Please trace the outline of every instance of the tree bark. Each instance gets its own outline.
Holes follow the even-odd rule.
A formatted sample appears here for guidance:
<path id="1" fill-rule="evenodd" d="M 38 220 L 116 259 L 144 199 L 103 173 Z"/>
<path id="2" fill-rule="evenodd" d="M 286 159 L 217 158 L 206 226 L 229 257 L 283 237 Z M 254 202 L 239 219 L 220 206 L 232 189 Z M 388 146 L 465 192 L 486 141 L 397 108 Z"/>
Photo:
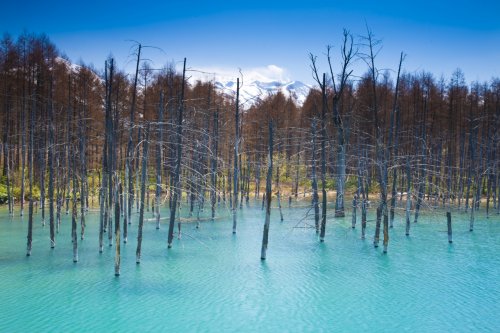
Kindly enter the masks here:
<path id="1" fill-rule="evenodd" d="M 283 216 L 281 204 L 281 197 L 280 179 L 280 167 L 279 160 L 281 153 L 281 143 L 279 143 L 278 146 L 278 158 L 276 172 L 276 181 L 277 197 L 278 208 L 279 210 L 281 223 L 283 220 Z"/>
<path id="2" fill-rule="evenodd" d="M 150 125 L 148 121 L 146 127 L 145 132 L 145 138 L 142 157 L 141 183 L 140 191 L 140 207 L 139 214 L 138 233 L 137 240 L 136 259 L 136 263 L 139 264 L 141 259 L 141 254 L 142 238 L 144 218 L 145 196 L 146 185 L 147 165 L 148 153 L 149 133 L 149 129 Z"/>
<path id="3" fill-rule="evenodd" d="M 129 135 L 126 154 L 125 171 L 125 188 L 124 192 L 125 192 L 124 202 L 126 206 L 124 209 L 124 224 L 131 224 L 131 215 L 134 199 L 133 172 L 132 173 L 133 157 L 133 137 L 135 122 L 135 114 L 137 91 L 137 85 L 142 44 L 138 44 L 136 66 L 134 80 L 130 110 L 130 124 L 128 125 Z M 127 242 L 127 228 L 124 226 L 124 242 Z"/>
<path id="4" fill-rule="evenodd" d="M 389 158 L 393 164 L 392 173 L 392 186 L 390 208 L 390 227 L 393 227 L 395 212 L 395 208 L 397 192 L 396 186 L 397 184 L 397 170 L 396 163 L 397 165 L 398 145 L 399 144 L 398 137 L 399 137 L 400 113 L 398 103 L 398 99 L 400 79 L 400 75 L 402 63 L 404 59 L 404 54 L 401 52 L 396 83 L 393 106 L 391 116 L 391 124 L 389 138 L 389 147 L 391 155 Z"/>
<path id="5" fill-rule="evenodd" d="M 49 187 L 48 191 L 49 199 L 49 216 L 50 238 L 51 248 L 55 248 L 55 237 L 54 214 L 54 167 L 53 163 L 54 157 L 54 147 L 55 143 L 54 136 L 54 126 L 53 103 L 52 97 L 53 93 L 53 84 L 51 78 L 50 89 L 50 93 L 48 109 L 49 117 L 49 142 L 48 153 L 49 175 Z"/>
<path id="6" fill-rule="evenodd" d="M 163 93 L 161 91 L 158 112 L 159 112 L 158 119 L 158 124 L 159 130 L 157 147 L 156 152 L 156 184 L 155 201 L 155 205 L 156 225 L 156 229 L 160 229 L 160 205 L 162 185 L 162 168 L 161 164 L 162 158 L 163 132 L 164 124 L 163 125 L 164 119 L 163 121 L 164 108 Z"/>
<path id="7" fill-rule="evenodd" d="M 322 204 L 320 232 L 320 242 L 324 242 L 326 225 L 327 196 L 326 189 L 326 125 L 326 110 L 327 106 L 326 87 L 326 75 L 323 73 L 322 97 L 322 101 L 321 126 L 321 171 L 322 193 Z"/>
<path id="8" fill-rule="evenodd" d="M 269 144 L 268 163 L 268 167 L 266 181 L 266 211 L 264 227 L 263 234 L 262 246 L 261 251 L 261 260 L 265 260 L 267 254 L 268 240 L 270 221 L 271 206 L 272 188 L 272 179 L 273 157 L 273 125 L 271 121 L 269 124 Z"/>
<path id="9" fill-rule="evenodd" d="M 115 209 L 114 213 L 115 223 L 115 276 L 120 276 L 121 251 L 120 230 L 120 201 L 119 199 L 122 195 L 122 186 L 118 178 L 117 173 L 115 176 Z"/>
<path id="10" fill-rule="evenodd" d="M 408 156 L 407 155 L 406 162 L 407 186 L 407 197 L 405 213 L 406 213 L 406 229 L 405 233 L 407 237 L 408 236 L 410 235 L 410 211 L 412 203 L 411 202 L 412 197 L 411 188 L 411 177 L 410 160 Z"/>
<path id="11" fill-rule="evenodd" d="M 239 171 L 238 167 L 239 145 L 240 138 L 239 135 L 239 129 L 240 125 L 239 114 L 239 88 L 240 90 L 239 82 L 239 78 L 237 78 L 236 102 L 235 117 L 235 132 L 234 155 L 234 162 L 233 175 L 234 179 L 233 186 L 233 205 L 232 209 L 233 217 L 233 234 L 236 234 L 237 218 L 238 192 L 239 188 L 238 183 Z"/>
<path id="12" fill-rule="evenodd" d="M 34 126 L 35 120 L 36 100 L 36 96 L 35 89 L 33 89 L 32 98 L 32 107 L 30 111 L 30 121 L 29 144 L 28 172 L 29 174 L 29 203 L 28 222 L 27 245 L 27 256 L 30 256 L 32 251 L 32 242 L 33 220 L 33 206 L 34 202 L 33 189 L 33 166 L 34 158 L 33 154 L 34 150 Z"/>
<path id="13" fill-rule="evenodd" d="M 217 165 L 218 151 L 219 131 L 218 126 L 219 109 L 213 114 L 213 140 L 212 144 L 211 167 L 211 186 L 212 184 L 211 193 L 211 216 L 213 222 L 215 218 L 215 212 L 217 184 Z"/>
<path id="14" fill-rule="evenodd" d="M 316 135 L 317 131 L 316 124 L 316 118 L 313 118 L 311 130 L 312 134 L 312 169 L 311 167 L 312 189 L 313 193 L 312 202 L 314 213 L 315 226 L 316 234 L 319 234 L 319 201 L 317 181 L 316 170 Z"/>
<path id="15" fill-rule="evenodd" d="M 176 162 L 175 169 L 173 177 L 173 182 L 174 186 L 172 204 L 170 210 L 170 215 L 168 237 L 168 248 L 172 248 L 172 243 L 177 206 L 177 202 L 180 194 L 182 195 L 180 184 L 181 161 L 182 157 L 182 135 L 183 123 L 184 96 L 185 82 L 186 62 L 186 58 L 184 58 L 183 72 L 181 92 L 178 114 L 176 136 Z"/>

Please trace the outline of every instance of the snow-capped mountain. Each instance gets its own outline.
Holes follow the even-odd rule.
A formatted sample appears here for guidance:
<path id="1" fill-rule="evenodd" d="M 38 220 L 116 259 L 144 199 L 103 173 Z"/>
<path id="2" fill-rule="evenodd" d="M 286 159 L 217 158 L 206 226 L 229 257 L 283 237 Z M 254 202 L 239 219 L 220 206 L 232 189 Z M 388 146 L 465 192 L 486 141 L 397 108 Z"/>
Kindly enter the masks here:
<path id="1" fill-rule="evenodd" d="M 245 82 L 240 87 L 240 101 L 243 107 L 247 108 L 256 103 L 259 99 L 263 99 L 270 95 L 279 92 L 283 93 L 286 98 L 291 97 L 294 102 L 299 106 L 303 104 L 311 88 L 312 87 L 299 81 L 282 82 L 280 81 L 271 81 L 267 82 L 257 80 L 250 82 Z M 236 94 L 236 81 L 216 81 L 214 85 L 216 89 L 230 97 L 234 97 Z"/>
<path id="2" fill-rule="evenodd" d="M 260 100 L 264 99 L 269 96 L 281 92 L 286 98 L 290 97 L 297 106 L 302 106 L 312 88 L 313 87 L 300 81 L 292 81 L 285 79 L 283 74 L 286 70 L 274 65 L 265 66 L 246 70 L 245 72 L 247 79 L 240 83 L 240 105 L 246 109 L 250 107 Z M 236 81 L 228 79 L 237 76 L 242 72 L 235 73 L 221 69 L 208 69 L 204 70 L 200 70 L 199 73 L 219 73 L 218 78 L 211 77 L 204 74 L 200 75 L 196 75 L 196 71 L 192 77 L 194 80 L 207 81 L 215 80 L 214 87 L 228 98 L 235 98 L 236 94 Z M 81 69 L 81 65 L 75 64 L 65 58 L 57 57 L 56 61 L 65 65 L 71 72 L 76 73 Z M 91 70 L 97 80 L 104 81 L 95 71 Z"/>

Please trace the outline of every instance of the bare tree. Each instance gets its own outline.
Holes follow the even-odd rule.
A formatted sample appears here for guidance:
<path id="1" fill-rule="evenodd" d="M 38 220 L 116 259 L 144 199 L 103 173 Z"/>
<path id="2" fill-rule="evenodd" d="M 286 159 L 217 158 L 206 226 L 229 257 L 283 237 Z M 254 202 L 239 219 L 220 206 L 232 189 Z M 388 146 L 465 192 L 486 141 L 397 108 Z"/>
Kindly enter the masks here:
<path id="1" fill-rule="evenodd" d="M 137 240 L 136 259 L 136 263 L 139 264 L 141 259 L 142 238 L 144 218 L 145 198 L 147 166 L 149 139 L 149 129 L 150 125 L 149 122 L 146 125 L 144 146 L 142 158 L 141 180 L 140 195 L 140 207 L 139 216 L 138 233 Z"/>
<path id="2" fill-rule="evenodd" d="M 233 184 L 233 205 L 232 209 L 233 215 L 233 234 L 237 233 L 236 232 L 237 220 L 237 205 L 238 201 L 239 175 L 238 159 L 239 153 L 240 137 L 239 130 L 240 126 L 239 109 L 239 97 L 240 87 L 239 78 L 237 78 L 236 102 L 235 109 L 235 131 L 234 154 L 234 161 L 233 175 L 234 179 Z"/>
<path id="3" fill-rule="evenodd" d="M 332 116 L 333 122 L 337 131 L 337 163 L 335 217 L 345 217 L 345 211 L 344 203 L 346 174 L 346 153 L 349 133 L 350 129 L 348 124 L 344 120 L 340 112 L 340 107 L 344 92 L 352 72 L 353 71 L 349 69 L 357 54 L 357 50 L 354 47 L 353 36 L 348 30 L 344 29 L 342 45 L 340 49 L 341 57 L 341 70 L 338 76 L 338 84 L 336 80 L 337 75 L 334 74 L 331 51 L 332 47 L 327 45 L 327 57 L 331 79 L 331 87 L 333 92 L 332 97 Z M 315 80 L 323 90 L 325 83 L 321 83 L 318 73 L 317 64 L 317 57 L 310 54 L 311 66 Z"/>
<path id="4" fill-rule="evenodd" d="M 269 123 L 269 138 L 268 167 L 266 181 L 266 210 L 264 227 L 263 234 L 263 238 L 261 252 L 261 260 L 265 260 L 267 254 L 268 240 L 270 221 L 272 189 L 272 179 L 273 157 L 273 124 L 271 120 Z"/>
<path id="5" fill-rule="evenodd" d="M 175 219 L 177 207 L 177 202 L 179 197 L 182 193 L 180 187 L 181 160 L 182 158 L 182 142 L 183 120 L 184 101 L 184 97 L 186 65 L 186 58 L 184 58 L 181 93 L 179 104 L 178 117 L 176 127 L 176 160 L 175 169 L 173 177 L 173 183 L 174 189 L 172 202 L 170 210 L 170 216 L 168 236 L 168 248 L 172 247 L 173 236 Z"/>

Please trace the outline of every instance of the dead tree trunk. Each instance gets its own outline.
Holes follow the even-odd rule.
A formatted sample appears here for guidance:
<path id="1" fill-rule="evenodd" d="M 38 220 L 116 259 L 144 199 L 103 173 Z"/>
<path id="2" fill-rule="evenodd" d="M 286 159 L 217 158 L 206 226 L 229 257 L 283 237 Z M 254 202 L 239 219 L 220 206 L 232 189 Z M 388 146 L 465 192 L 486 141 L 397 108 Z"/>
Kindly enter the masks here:
<path id="1" fill-rule="evenodd" d="M 135 114 L 137 91 L 137 85 L 139 69 L 141 50 L 142 46 L 138 43 L 136 66 L 130 111 L 130 124 L 128 125 L 129 135 L 126 154 L 125 169 L 125 179 L 124 183 L 125 187 L 124 192 L 125 195 L 124 202 L 125 207 L 123 207 L 124 212 L 124 224 L 131 224 L 131 214 L 134 198 L 133 173 L 132 174 L 133 156 L 133 134 L 135 123 Z M 124 226 L 123 235 L 125 243 L 127 240 L 127 228 Z"/>
<path id="2" fill-rule="evenodd" d="M 406 230 L 405 232 L 406 236 L 410 236 L 410 211 L 412 203 L 411 198 L 412 200 L 411 185 L 411 177 L 410 160 L 408 156 L 407 155 L 406 162 L 406 166 L 407 186 L 407 197 L 405 213 L 406 213 Z"/>
<path id="3" fill-rule="evenodd" d="M 164 110 L 163 93 L 161 91 L 158 112 L 159 112 L 158 121 L 159 132 L 158 135 L 158 140 L 156 152 L 156 186 L 155 199 L 156 213 L 155 211 L 156 219 L 156 229 L 160 229 L 160 205 L 162 185 L 162 164 L 161 166 L 162 156 L 163 134 L 164 122 L 163 118 Z"/>
<path id="4" fill-rule="evenodd" d="M 419 169 L 420 169 L 420 177 L 418 180 L 418 189 L 417 200 L 416 204 L 415 209 L 414 223 L 417 223 L 420 211 L 421 205 L 422 205 L 425 191 L 426 169 L 427 160 L 426 153 L 426 127 L 424 122 L 421 127 L 421 137 L 417 139 L 420 141 L 420 147 L 421 161 Z M 424 101 L 424 103 L 425 104 L 428 102 Z"/>
<path id="5" fill-rule="evenodd" d="M 20 216 L 24 216 L 24 208 L 25 194 L 26 196 L 25 189 L 25 179 L 26 157 L 26 102 L 27 98 L 26 96 L 25 81 L 23 78 L 22 94 L 23 94 L 22 98 L 21 115 L 21 131 L 22 129 L 21 138 L 21 184 L 20 207 Z"/>
<path id="6" fill-rule="evenodd" d="M 120 201 L 119 199 L 122 195 L 122 186 L 120 182 L 117 173 L 115 176 L 115 205 L 114 209 L 115 227 L 115 276 L 119 276 L 120 274 L 121 255 L 120 226 Z"/>
<path id="7" fill-rule="evenodd" d="M 108 236 L 108 245 L 112 247 L 113 241 L 113 232 L 112 234 L 113 224 L 112 216 L 113 208 L 114 191 L 113 180 L 113 173 L 115 165 L 114 156 L 114 131 L 112 98 L 113 88 L 114 60 L 111 58 L 110 69 L 110 75 L 108 89 L 108 98 L 106 101 L 106 134 L 107 146 L 108 170 L 106 177 L 108 178 L 108 193 L 106 209 L 107 213 L 107 218 L 105 222 L 107 224 Z"/>
<path id="8" fill-rule="evenodd" d="M 77 194 L 76 187 L 77 189 L 76 182 L 77 184 L 76 173 L 77 169 L 76 168 L 76 158 L 75 156 L 77 152 L 73 145 L 73 150 L 70 164 L 72 169 L 72 214 L 72 229 L 73 255 L 73 262 L 78 262 L 78 251 L 77 228 Z"/>
<path id="9" fill-rule="evenodd" d="M 322 101 L 321 126 L 321 171 L 322 193 L 322 210 L 321 214 L 320 237 L 320 242 L 324 242 L 326 225 L 327 196 L 326 189 L 326 125 L 326 110 L 327 106 L 326 85 L 326 76 L 327 75 L 323 74 L 322 97 Z"/>
<path id="10" fill-rule="evenodd" d="M 11 121 L 10 117 L 11 113 L 11 106 L 9 105 L 9 101 L 11 97 L 11 92 L 12 88 L 10 84 L 8 86 L 7 79 L 5 79 L 4 96 L 4 109 L 3 111 L 5 115 L 4 121 L 3 136 L 3 148 L 4 158 L 3 162 L 4 166 L 3 170 L 3 174 L 6 178 L 7 196 L 9 215 L 12 216 L 13 214 L 13 200 L 11 191 L 10 166 L 10 147 L 9 143 L 10 133 L 10 125 Z"/>
<path id="11" fill-rule="evenodd" d="M 344 90 L 347 84 L 349 78 L 352 73 L 349 68 L 356 54 L 356 50 L 354 48 L 353 37 L 348 31 L 344 29 L 343 34 L 343 42 L 341 48 L 341 72 L 338 76 L 340 80 L 337 86 L 335 81 L 336 75 L 334 74 L 331 56 L 331 47 L 327 46 L 327 58 L 331 76 L 333 93 L 332 102 L 333 113 L 332 113 L 334 126 L 337 130 L 338 139 L 337 148 L 337 166 L 336 189 L 335 217 L 345 217 L 344 198 L 346 175 L 346 153 L 348 132 L 348 128 L 344 124 L 339 110 Z M 311 54 L 310 57 L 312 70 L 316 80 L 320 87 L 325 88 L 325 81 L 320 82 L 316 65 L 316 57 Z"/>
<path id="12" fill-rule="evenodd" d="M 170 215 L 168 237 L 168 248 L 172 247 L 173 234 L 177 207 L 178 196 L 182 194 L 180 186 L 181 158 L 182 160 L 182 138 L 183 120 L 184 98 L 185 79 L 186 65 L 186 58 L 184 58 L 183 73 L 181 92 L 178 114 L 176 134 L 176 162 L 175 169 L 173 177 L 173 185 L 174 187 L 172 203 L 170 211 Z"/>
<path id="13" fill-rule="evenodd" d="M 475 185 L 477 187 L 481 185 L 478 180 L 479 176 L 479 170 L 480 166 L 475 167 L 476 157 L 476 146 L 479 144 L 478 139 L 478 128 L 472 124 L 476 123 L 473 118 L 472 109 L 471 107 L 470 120 L 471 124 L 470 143 L 470 155 L 471 159 L 469 164 L 468 181 L 468 191 L 471 184 Z M 474 222 L 475 218 L 474 214 L 476 203 L 478 196 L 473 194 L 472 199 L 471 206 L 470 223 L 469 231 L 473 231 Z M 469 192 L 467 195 L 467 206 L 469 197 L 468 199 Z"/>
<path id="14" fill-rule="evenodd" d="M 110 179 L 111 157 L 109 154 L 111 142 L 110 141 L 110 128 L 111 106 L 110 106 L 112 82 L 114 71 L 113 59 L 111 59 L 109 66 L 106 60 L 105 67 L 105 91 L 106 95 L 105 118 L 105 132 L 104 145 L 102 155 L 103 170 L 102 183 L 100 191 L 100 218 L 99 241 L 99 252 L 102 253 L 103 249 L 103 242 L 104 232 L 106 232 L 110 210 L 109 209 L 110 201 L 108 200 L 109 196 L 108 192 L 112 192 Z M 109 74 L 107 73 L 109 68 Z M 109 230 L 110 234 L 111 230 Z"/>
<path id="15" fill-rule="evenodd" d="M 211 217 L 213 222 L 215 216 L 215 212 L 217 184 L 217 164 L 218 150 L 219 130 L 218 126 L 219 109 L 213 114 L 213 131 L 212 144 L 211 167 L 211 186 L 212 184 L 211 193 Z"/>
<path id="16" fill-rule="evenodd" d="M 137 242 L 136 257 L 136 263 L 139 264 L 141 259 L 141 254 L 142 238 L 144 218 L 145 198 L 146 183 L 147 167 L 149 132 L 149 123 L 147 123 L 145 131 L 145 139 L 143 148 L 142 161 L 141 179 L 140 196 L 140 203 L 139 218 Z"/>
<path id="17" fill-rule="evenodd" d="M 453 92 L 450 98 L 449 115 L 448 123 L 449 121 L 448 136 L 447 159 L 447 182 L 446 207 L 447 227 L 448 241 L 451 245 L 452 241 L 452 229 L 451 206 L 451 197 L 452 183 L 451 185 L 452 177 L 452 140 L 454 139 L 452 134 L 453 130 Z"/>
<path id="18" fill-rule="evenodd" d="M 297 153 L 297 159 L 295 171 L 295 180 L 294 185 L 295 183 L 294 193 L 295 201 L 299 200 L 298 199 L 299 179 L 300 158 L 301 150 L 302 138 L 300 137 L 299 139 Z"/>
<path id="19" fill-rule="evenodd" d="M 266 180 L 266 211 L 264 227 L 263 234 L 263 238 L 261 252 L 261 260 L 265 260 L 266 258 L 268 244 L 268 240 L 270 221 L 271 206 L 272 188 L 272 179 L 273 157 L 273 125 L 271 121 L 269 124 L 269 143 L 268 164 L 268 168 Z"/>
<path id="20" fill-rule="evenodd" d="M 312 203 L 314 211 L 315 226 L 316 234 L 319 234 L 319 201 L 317 181 L 316 170 L 316 137 L 317 133 L 316 122 L 316 118 L 313 117 L 311 130 L 312 134 L 312 165 L 311 169 L 312 187 L 313 195 L 312 199 Z"/>
<path id="21" fill-rule="evenodd" d="M 72 117 L 73 113 L 72 102 L 73 102 L 72 97 L 72 80 L 71 73 L 68 77 L 68 102 L 67 100 L 68 105 L 66 121 L 67 123 L 66 135 L 65 154 L 65 166 L 66 170 L 65 175 L 66 182 L 65 183 L 65 196 L 64 200 L 65 200 L 66 209 L 65 214 L 68 215 L 70 208 L 70 193 L 71 176 L 70 159 L 71 149 L 70 145 L 71 133 L 70 129 L 73 121 Z M 107 68 L 104 69 L 107 70 Z"/>
<path id="22" fill-rule="evenodd" d="M 30 121 L 29 144 L 28 150 L 29 152 L 28 164 L 29 184 L 29 203 L 28 222 L 27 245 L 27 256 L 30 256 L 32 251 L 32 242 L 33 220 L 33 206 L 34 202 L 33 191 L 33 180 L 34 144 L 34 130 L 36 103 L 36 96 L 35 89 L 33 89 L 32 98 L 32 107 L 30 111 Z"/>
<path id="23" fill-rule="evenodd" d="M 282 223 L 283 220 L 283 216 L 281 204 L 281 197 L 280 179 L 280 166 L 279 161 L 281 153 L 281 143 L 282 142 L 278 143 L 278 158 L 276 172 L 276 181 L 277 199 L 278 207 L 280 215 L 280 219 Z"/>
<path id="24" fill-rule="evenodd" d="M 239 88 L 240 90 L 239 82 L 239 78 L 237 78 L 236 102 L 235 117 L 235 132 L 234 155 L 234 168 L 233 175 L 234 179 L 233 186 L 233 205 L 232 209 L 233 217 L 233 234 L 236 234 L 237 218 L 238 194 L 239 186 L 239 182 L 238 184 L 239 178 L 238 160 L 239 152 L 239 140 L 240 142 L 239 131 L 240 124 L 239 117 Z"/>
<path id="25" fill-rule="evenodd" d="M 404 59 L 404 55 L 405 54 L 401 53 L 396 83 L 394 99 L 392 111 L 391 116 L 391 121 L 389 139 L 389 144 L 390 154 L 389 158 L 393 165 L 392 180 L 392 186 L 390 208 L 390 219 L 389 223 L 391 229 L 393 226 L 394 220 L 397 191 L 396 187 L 397 183 L 397 173 L 396 160 L 398 153 L 398 144 L 400 117 L 400 113 L 398 103 L 398 95 L 399 91 L 400 75 L 402 63 Z"/>
<path id="26" fill-rule="evenodd" d="M 40 185 L 40 202 L 41 214 L 42 226 L 45 226 L 46 223 L 45 218 L 45 206 L 46 196 L 45 198 L 46 192 L 45 184 L 46 168 L 46 152 L 47 146 L 46 135 L 42 135 L 40 139 L 39 155 L 40 171 L 39 175 L 40 179 L 39 183 Z M 47 131 L 44 132 L 47 133 Z"/>
<path id="27" fill-rule="evenodd" d="M 85 142 L 84 144 L 85 133 L 83 121 L 81 112 L 79 112 L 79 125 L 78 123 L 79 131 L 79 135 L 80 165 L 80 222 L 81 240 L 83 240 L 85 235 L 85 185 L 86 172 L 85 171 Z"/>
<path id="28" fill-rule="evenodd" d="M 361 215 L 361 222 L 362 228 L 361 235 L 361 239 L 364 240 L 366 235 L 367 215 L 367 208 L 368 192 L 368 188 L 366 179 L 366 175 L 368 171 L 366 165 L 366 152 L 363 153 L 361 172 L 361 194 L 362 198 Z"/>
<path id="29" fill-rule="evenodd" d="M 358 161 L 357 180 L 357 187 L 353 198 L 352 205 L 352 221 L 351 225 L 352 229 L 355 229 L 357 218 L 358 201 L 360 197 L 360 194 L 362 190 L 362 186 L 361 161 L 361 148 L 359 143 L 359 139 L 358 137 L 358 142 L 357 149 L 358 153 L 357 157 Z"/>
<path id="30" fill-rule="evenodd" d="M 54 157 L 54 148 L 55 144 L 54 135 L 54 126 L 53 103 L 52 97 L 53 93 L 53 84 L 51 78 L 50 89 L 50 93 L 48 109 L 49 123 L 49 142 L 48 153 L 49 175 L 49 187 L 48 191 L 49 199 L 49 216 L 50 238 L 51 248 L 55 248 L 55 237 L 54 214 L 54 167 L 53 163 Z"/>
<path id="31" fill-rule="evenodd" d="M 11 163 L 11 159 L 10 155 L 11 155 L 8 142 L 4 144 L 6 155 L 5 153 L 6 165 L 6 178 L 7 196 L 9 215 L 11 218 L 13 215 L 13 209 L 14 205 L 12 192 L 11 185 L 11 166 L 10 168 Z"/>
<path id="32" fill-rule="evenodd" d="M 372 102 L 372 111 L 376 145 L 375 149 L 377 174 L 381 193 L 380 194 L 381 200 L 377 212 L 377 223 L 374 240 L 374 247 L 378 246 L 380 227 L 380 220 L 383 215 L 383 232 L 384 236 L 383 245 L 384 247 L 383 252 L 386 254 L 389 240 L 388 229 L 387 193 L 387 183 L 388 173 L 387 166 L 388 152 L 387 147 L 384 148 L 381 130 L 379 126 L 380 122 L 379 122 L 377 90 L 377 70 L 374 63 L 377 52 L 374 49 L 378 42 L 374 40 L 372 32 L 368 29 L 366 39 L 369 50 L 367 61 L 369 68 L 371 78 Z"/>

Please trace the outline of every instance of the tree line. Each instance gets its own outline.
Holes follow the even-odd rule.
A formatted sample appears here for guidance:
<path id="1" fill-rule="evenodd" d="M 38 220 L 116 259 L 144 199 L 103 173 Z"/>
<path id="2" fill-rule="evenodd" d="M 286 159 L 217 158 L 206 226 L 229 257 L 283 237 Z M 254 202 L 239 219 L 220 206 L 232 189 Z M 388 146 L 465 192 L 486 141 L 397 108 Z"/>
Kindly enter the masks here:
<path id="1" fill-rule="evenodd" d="M 1 164 L 0 200 L 7 204 L 10 213 L 23 215 L 28 204 L 27 254 L 31 254 L 33 222 L 49 223 L 50 247 L 55 247 L 62 214 L 71 214 L 73 251 L 73 260 L 78 262 L 78 240 L 85 237 L 85 216 L 91 207 L 99 206 L 99 251 L 103 251 L 105 234 L 116 250 L 116 275 L 120 270 L 120 242 L 127 242 L 128 229 L 138 214 L 138 235 L 136 261 L 140 262 L 144 212 L 152 211 L 158 230 L 164 220 L 168 221 L 167 247 L 172 246 L 176 223 L 180 234 L 179 206 L 183 205 L 194 222 L 216 218 L 218 206 L 231 209 L 234 234 L 237 230 L 237 210 L 262 199 L 262 207 L 267 209 L 262 255 L 265 259 L 271 199 L 275 197 L 282 221 L 282 206 L 303 203 L 312 210 L 313 228 L 324 242 L 327 223 L 351 214 L 353 228 L 360 222 L 362 239 L 366 237 L 367 211 L 374 202 L 377 214 L 373 240 L 377 247 L 382 230 L 384 253 L 388 247 L 390 229 L 399 210 L 405 218 L 407 235 L 424 207 L 445 207 L 448 241 L 452 242 L 452 212 L 469 213 L 470 231 L 482 200 L 486 216 L 499 213 L 499 174 L 500 80 L 496 78 L 487 83 L 466 83 L 463 73 L 457 69 L 449 79 L 435 77 L 429 72 L 409 73 L 404 71 L 404 53 L 400 55 L 395 75 L 375 67 L 380 44 L 369 29 L 358 43 L 347 30 L 343 32 L 339 50 L 327 47 L 325 69 L 321 68 L 316 55 L 310 54 L 309 63 L 318 88 L 312 88 L 303 105 L 298 105 L 294 99 L 281 93 L 258 97 L 253 105 L 244 109 L 239 98 L 240 80 L 234 97 L 214 88 L 214 82 L 191 81 L 185 58 L 180 72 L 171 64 L 159 69 L 152 68 L 143 54 L 148 50 L 137 43 L 134 48 L 135 72 L 128 74 L 118 69 L 112 58 L 107 59 L 102 71 L 83 64 L 75 65 L 63 57 L 47 36 L 25 33 L 15 39 L 6 34 L 0 42 Z M 367 72 L 360 77 L 353 77 L 351 66 L 357 59 L 366 62 Z M 329 195 L 334 196 L 333 214 L 328 216 Z M 160 207 L 169 207 L 170 215 L 162 218 Z"/>

